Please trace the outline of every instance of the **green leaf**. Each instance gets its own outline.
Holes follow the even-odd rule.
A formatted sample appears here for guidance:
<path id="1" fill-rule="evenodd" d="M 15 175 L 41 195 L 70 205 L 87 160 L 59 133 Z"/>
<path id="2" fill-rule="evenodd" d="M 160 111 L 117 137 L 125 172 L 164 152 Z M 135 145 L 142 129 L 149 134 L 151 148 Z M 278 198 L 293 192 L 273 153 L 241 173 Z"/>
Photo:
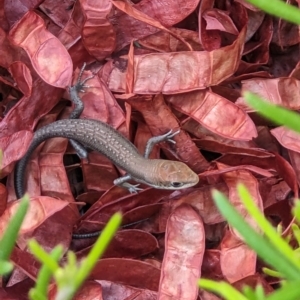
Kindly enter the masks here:
<path id="1" fill-rule="evenodd" d="M 243 237 L 245 241 L 261 258 L 288 279 L 293 280 L 300 280 L 300 272 L 298 268 L 288 259 L 280 252 L 276 248 L 272 243 L 264 238 L 259 234 L 252 228 L 229 202 L 227 198 L 221 193 L 214 189 L 212 193 L 216 205 L 221 213 L 226 219 L 230 225 L 234 227 Z"/>
<path id="2" fill-rule="evenodd" d="M 266 219 L 259 209 L 255 204 L 250 194 L 246 188 L 243 184 L 238 184 L 237 189 L 242 202 L 247 210 L 251 216 L 255 221 L 265 235 L 270 241 L 276 249 L 284 255 L 286 259 L 290 260 L 293 265 L 298 268 L 298 271 L 300 275 L 300 262 L 296 256 L 292 248 L 278 235 L 276 231 L 272 226 Z"/>
<path id="3" fill-rule="evenodd" d="M 115 213 L 111 218 L 94 245 L 87 257 L 81 261 L 80 267 L 78 269 L 75 254 L 71 252 L 68 253 L 67 258 L 67 263 L 64 267 L 64 269 L 60 268 L 55 272 L 54 277 L 58 286 L 58 290 L 55 300 L 67 300 L 72 299 L 74 295 L 86 279 L 96 264 L 98 260 L 102 255 L 108 246 L 110 242 L 121 223 L 122 217 L 120 213 Z"/>
<path id="4" fill-rule="evenodd" d="M 50 281 L 51 278 L 53 274 L 50 269 L 47 265 L 43 264 L 39 271 L 35 287 L 31 289 L 29 293 L 30 299 L 35 300 L 47 300 L 48 298 L 48 288 Z M 63 253 L 63 248 L 60 244 L 53 249 L 49 255 L 54 261 L 58 262 L 61 257 L 62 257 Z M 35 246 L 32 247 L 35 248 Z"/>
<path id="5" fill-rule="evenodd" d="M 0 260 L 0 276 L 3 275 L 10 273 L 13 269 L 13 264 L 7 261 Z"/>
<path id="6" fill-rule="evenodd" d="M 247 286 L 247 285 L 242 288 L 242 290 L 244 294 L 247 298 L 249 300 L 265 300 L 265 296 L 263 288 L 261 284 L 259 284 L 255 287 L 254 291 L 250 286 Z"/>
<path id="7" fill-rule="evenodd" d="M 258 284 L 255 288 L 255 290 L 256 300 L 263 300 L 265 299 L 265 295 L 263 287 L 261 284 Z"/>
<path id="8" fill-rule="evenodd" d="M 278 278 L 280 278 L 283 276 L 278 272 L 265 267 L 263 267 L 262 270 L 264 273 L 270 276 Z"/>
<path id="9" fill-rule="evenodd" d="M 285 282 L 284 286 L 274 292 L 265 299 L 267 300 L 299 300 L 300 295 L 300 291 L 299 287 L 300 285 L 300 281 L 295 281 L 291 282 Z"/>
<path id="10" fill-rule="evenodd" d="M 300 11 L 297 7 L 287 4 L 283 1 L 277 0 L 248 0 L 246 1 L 250 3 L 268 13 L 277 17 L 296 24 L 300 24 Z"/>
<path id="11" fill-rule="evenodd" d="M 32 239 L 30 241 L 29 239 L 28 245 L 31 252 L 37 259 L 39 261 L 50 269 L 52 273 L 55 273 L 56 270 L 59 269 L 59 266 L 56 260 L 52 258 L 50 254 L 49 254 L 40 246 L 36 240 Z M 62 247 L 60 246 L 59 246 L 60 248 Z"/>
<path id="12" fill-rule="evenodd" d="M 294 201 L 294 205 L 292 210 L 293 214 L 298 222 L 300 223 L 300 203 L 299 199 L 298 199 Z"/>
<path id="13" fill-rule="evenodd" d="M 0 261 L 4 261 L 8 260 L 15 244 L 17 237 L 23 221 L 27 212 L 29 205 L 29 198 L 27 194 L 19 201 L 19 205 L 16 212 L 12 218 L 11 219 L 7 227 L 1 240 L 0 241 Z"/>
<path id="14" fill-rule="evenodd" d="M 115 213 L 111 218 L 108 223 L 103 230 L 100 236 L 91 250 L 87 257 L 83 260 L 79 271 L 76 275 L 75 281 L 77 285 L 80 285 L 85 279 L 91 271 L 95 265 L 98 260 L 102 255 L 108 246 L 114 235 L 121 223 L 122 217 L 121 213 Z"/>
<path id="15" fill-rule="evenodd" d="M 255 109 L 262 115 L 267 118 L 271 120 L 275 123 L 279 125 L 283 125 L 299 133 L 300 133 L 300 117 L 298 113 L 291 111 L 279 106 L 270 103 L 265 100 L 254 94 L 246 91 L 243 95 L 248 105 Z"/>
<path id="16" fill-rule="evenodd" d="M 211 280 L 204 279 L 200 279 L 198 282 L 199 287 L 217 294 L 228 300 L 248 300 L 245 296 L 234 288 L 229 284 L 225 282 L 215 282 Z"/>
<path id="17" fill-rule="evenodd" d="M 300 230 L 298 225 L 296 224 L 292 224 L 291 228 L 292 228 L 294 238 L 297 240 L 298 246 L 299 248 L 300 242 Z"/>
<path id="18" fill-rule="evenodd" d="M 34 300 L 46 300 L 49 298 L 47 297 L 46 297 L 38 291 L 35 289 L 31 289 L 29 292 L 29 299 Z"/>

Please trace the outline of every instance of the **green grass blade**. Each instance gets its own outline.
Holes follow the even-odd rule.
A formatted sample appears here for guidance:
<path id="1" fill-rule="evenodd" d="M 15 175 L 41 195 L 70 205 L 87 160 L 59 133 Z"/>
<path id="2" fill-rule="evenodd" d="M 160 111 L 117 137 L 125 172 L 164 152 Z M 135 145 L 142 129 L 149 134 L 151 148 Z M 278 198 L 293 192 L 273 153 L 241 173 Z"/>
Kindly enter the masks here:
<path id="1" fill-rule="evenodd" d="M 265 300 L 265 295 L 264 290 L 261 284 L 259 284 L 255 286 L 255 289 L 252 289 L 252 287 L 248 286 L 247 285 L 242 287 L 242 291 L 245 296 L 246 296 L 248 300 Z"/>
<path id="2" fill-rule="evenodd" d="M 7 261 L 0 260 L 0 276 L 10 273 L 13 269 L 13 264 Z"/>
<path id="3" fill-rule="evenodd" d="M 226 219 L 230 225 L 234 227 L 243 237 L 246 243 L 266 262 L 288 279 L 293 280 L 300 280 L 300 273 L 298 268 L 294 265 L 272 245 L 269 241 L 264 238 L 253 229 L 250 225 L 246 223 L 244 219 L 237 211 L 229 202 L 227 198 L 221 193 L 214 189 L 212 193 L 216 205 L 221 213 Z"/>
<path id="4" fill-rule="evenodd" d="M 50 281 L 51 278 L 53 274 L 49 268 L 44 264 L 43 264 L 39 271 L 35 287 L 31 289 L 29 295 L 32 300 L 39 299 L 48 299 L 48 288 Z M 58 245 L 53 249 L 49 255 L 54 261 L 58 262 L 60 258 L 61 258 L 63 254 L 63 250 L 62 246 Z"/>
<path id="5" fill-rule="evenodd" d="M 277 16 L 277 17 L 296 24 L 300 24 L 300 11 L 297 7 L 286 4 L 284 1 L 276 0 L 247 0 L 247 2 L 248 2 L 259 8 L 272 15 Z"/>
<path id="6" fill-rule="evenodd" d="M 45 251 L 37 242 L 36 240 L 32 239 L 28 241 L 28 246 L 31 252 L 37 259 L 39 261 L 44 265 L 51 270 L 52 274 L 53 273 L 59 268 L 59 266 L 56 260 L 52 258 L 50 254 Z"/>
<path id="7" fill-rule="evenodd" d="M 58 270 L 54 276 L 57 282 L 58 286 L 58 291 L 56 295 L 55 300 L 67 300 L 72 299 L 77 290 L 79 289 L 90 273 L 95 266 L 98 260 L 102 255 L 108 246 L 114 235 L 121 223 L 122 219 L 122 215 L 119 213 L 115 213 L 111 218 L 105 227 L 91 250 L 85 259 L 82 260 L 78 269 L 76 266 L 76 258 L 74 253 L 68 253 L 68 261 L 67 265 L 64 270 Z M 70 281 L 67 277 L 70 271 L 72 276 Z"/>
<path id="8" fill-rule="evenodd" d="M 292 210 L 293 214 L 298 222 L 299 224 L 300 222 L 300 200 L 298 199 L 297 199 L 294 201 L 294 205 Z"/>
<path id="9" fill-rule="evenodd" d="M 215 282 L 211 280 L 204 279 L 200 279 L 198 282 L 199 287 L 206 290 L 213 292 L 219 295 L 228 300 L 248 300 L 245 296 L 238 291 L 229 284 L 225 282 Z"/>
<path id="10" fill-rule="evenodd" d="M 297 242 L 299 248 L 300 242 L 300 229 L 298 225 L 294 223 L 294 224 L 291 225 L 291 230 L 292 228 L 293 235 Z"/>
<path id="11" fill-rule="evenodd" d="M 276 278 L 280 278 L 282 277 L 280 273 L 278 272 L 265 267 L 262 268 L 263 273 L 269 276 L 276 277 Z"/>
<path id="12" fill-rule="evenodd" d="M 299 300 L 300 296 L 300 281 L 296 281 L 292 282 L 285 282 L 284 286 L 274 292 L 267 297 L 266 296 L 266 300 Z"/>
<path id="13" fill-rule="evenodd" d="M 254 94 L 246 91 L 243 95 L 247 103 L 250 106 L 258 111 L 262 115 L 267 118 L 271 120 L 275 123 L 279 125 L 283 125 L 299 133 L 300 133 L 300 116 L 298 113 L 288 110 L 284 108 L 270 103 L 258 96 Z"/>
<path id="14" fill-rule="evenodd" d="M 22 198 L 22 199 L 19 204 L 19 205 L 15 214 L 10 221 L 0 242 L 0 261 L 4 261 L 8 260 L 15 244 L 17 237 L 23 221 L 27 212 L 29 205 L 29 198 L 27 194 Z"/>
<path id="15" fill-rule="evenodd" d="M 294 266 L 298 268 L 300 274 L 300 262 L 295 255 L 293 250 L 285 240 L 280 237 L 276 231 L 272 226 L 266 219 L 259 209 L 255 204 L 249 192 L 243 184 L 238 184 L 237 189 L 242 202 L 247 210 L 251 216 L 256 222 L 265 235 L 271 242 L 275 248 L 285 256 Z"/>
<path id="16" fill-rule="evenodd" d="M 47 300 L 48 298 L 46 297 L 38 291 L 34 290 L 36 289 L 31 289 L 29 292 L 29 299 L 32 300 Z"/>
<path id="17" fill-rule="evenodd" d="M 108 246 L 114 235 L 121 223 L 122 219 L 122 215 L 119 213 L 115 213 L 111 218 L 103 230 L 100 236 L 97 240 L 87 257 L 83 260 L 80 269 L 76 275 L 75 281 L 77 286 L 80 286 L 87 277 L 95 265 L 97 261 L 102 255 Z"/>

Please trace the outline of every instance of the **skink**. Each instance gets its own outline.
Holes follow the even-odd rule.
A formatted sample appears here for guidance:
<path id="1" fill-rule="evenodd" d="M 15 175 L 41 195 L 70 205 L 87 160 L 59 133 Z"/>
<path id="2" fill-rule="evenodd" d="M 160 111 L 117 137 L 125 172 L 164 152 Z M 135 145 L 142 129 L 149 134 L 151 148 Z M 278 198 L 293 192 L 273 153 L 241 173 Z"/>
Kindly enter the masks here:
<path id="1" fill-rule="evenodd" d="M 126 176 L 116 179 L 114 183 L 122 186 L 128 188 L 131 192 L 135 192 L 135 187 L 127 183 L 127 180 L 133 179 L 138 182 L 143 183 L 155 188 L 173 190 L 187 188 L 193 186 L 198 183 L 199 177 L 188 166 L 181 162 L 158 159 L 149 159 L 140 155 L 136 147 L 128 140 L 112 127 L 102 122 L 96 120 L 82 119 L 67 119 L 57 121 L 41 128 L 35 132 L 33 139 L 24 157 L 17 163 L 15 171 L 15 184 L 16 194 L 18 198 L 24 196 L 24 176 L 27 163 L 32 153 L 40 143 L 50 138 L 57 137 L 63 137 L 74 140 L 106 156 L 116 165 L 128 173 Z"/>
<path id="2" fill-rule="evenodd" d="M 64 137 L 79 142 L 79 144 L 73 142 L 77 151 L 84 145 L 104 155 L 108 158 L 117 166 L 127 172 L 126 175 L 115 180 L 114 184 L 127 188 L 131 192 L 136 192 L 141 189 L 137 185 L 133 185 L 127 182 L 132 179 L 139 183 L 143 183 L 158 189 L 167 189 L 174 190 L 187 188 L 196 185 L 200 178 L 185 164 L 181 162 L 158 159 L 149 159 L 148 157 L 154 145 L 163 141 L 169 141 L 175 143 L 172 139 L 179 131 L 173 133 L 172 130 L 163 135 L 151 138 L 147 144 L 144 156 L 142 156 L 134 145 L 116 130 L 107 124 L 97 120 L 83 119 L 76 119 L 81 113 L 83 109 L 83 104 L 77 93 L 85 87 L 84 84 L 90 77 L 80 82 L 84 66 L 81 71 L 77 84 L 70 88 L 70 92 L 71 98 L 75 105 L 75 109 L 72 113 L 72 119 L 60 120 L 39 129 L 35 132 L 33 139 L 24 157 L 16 164 L 14 181 L 17 198 L 21 198 L 25 194 L 24 183 L 24 177 L 27 163 L 32 153 L 40 143 L 50 138 L 57 137 Z"/>
<path id="3" fill-rule="evenodd" d="M 158 159 L 148 159 L 149 155 L 155 144 L 165 141 L 176 143 L 172 139 L 179 131 L 174 132 L 170 131 L 164 135 L 153 137 L 147 143 L 144 157 L 139 153 L 136 147 L 116 130 L 107 124 L 97 120 L 83 119 L 77 119 L 80 115 L 83 109 L 83 104 L 77 93 L 84 87 L 84 83 L 90 78 L 80 82 L 83 66 L 77 84 L 69 89 L 71 98 L 75 105 L 75 108 L 71 115 L 72 119 L 60 120 L 39 129 L 35 132 L 33 139 L 24 157 L 16 164 L 14 181 L 17 198 L 21 198 L 25 193 L 24 180 L 26 168 L 29 158 L 38 145 L 49 138 L 58 137 L 64 137 L 70 139 L 72 144 L 76 150 L 80 157 L 86 157 L 87 153 L 83 145 L 104 155 L 111 160 L 114 164 L 127 172 L 126 175 L 115 180 L 114 183 L 128 189 L 132 193 L 142 189 L 137 185 L 133 185 L 127 182 L 132 179 L 139 183 L 143 183 L 158 189 L 164 189 L 175 190 L 187 188 L 196 185 L 199 180 L 198 175 L 191 170 L 187 165 L 181 162 Z M 98 236 L 100 232 L 96 232 L 85 234 L 73 234 L 72 238 L 86 238 Z"/>

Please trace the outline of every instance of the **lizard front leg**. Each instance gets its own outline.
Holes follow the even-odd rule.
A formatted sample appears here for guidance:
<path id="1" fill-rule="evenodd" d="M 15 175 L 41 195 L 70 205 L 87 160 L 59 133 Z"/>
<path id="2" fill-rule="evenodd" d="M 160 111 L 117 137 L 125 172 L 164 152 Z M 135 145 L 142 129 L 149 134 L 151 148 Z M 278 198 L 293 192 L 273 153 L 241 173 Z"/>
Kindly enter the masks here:
<path id="1" fill-rule="evenodd" d="M 90 79 L 94 77 L 94 75 L 90 76 L 86 78 L 82 81 L 81 80 L 83 72 L 86 66 L 86 63 L 84 63 L 83 66 L 80 71 L 76 84 L 73 86 L 69 87 L 69 91 L 70 97 L 72 101 L 74 104 L 74 109 L 71 113 L 69 119 L 78 119 L 80 116 L 84 108 L 84 105 L 81 99 L 78 94 L 80 92 L 84 92 L 84 88 L 89 87 L 84 84 Z M 74 140 L 70 140 L 70 142 L 75 150 L 78 156 L 82 159 L 87 159 L 88 155 L 88 152 L 84 146 L 80 143 Z"/>
<path id="2" fill-rule="evenodd" d="M 166 141 L 170 142 L 174 144 L 176 143 L 172 138 L 181 131 L 179 130 L 173 133 L 173 131 L 171 130 L 165 134 L 153 137 L 149 139 L 146 145 L 144 156 L 146 158 L 148 158 L 152 150 L 155 145 L 161 142 Z M 141 190 L 143 190 L 144 189 L 137 187 L 140 185 L 138 184 L 134 185 L 129 183 L 128 181 L 132 179 L 131 175 L 127 174 L 114 180 L 114 185 L 117 185 L 122 187 L 128 189 L 130 193 L 136 193 Z"/>

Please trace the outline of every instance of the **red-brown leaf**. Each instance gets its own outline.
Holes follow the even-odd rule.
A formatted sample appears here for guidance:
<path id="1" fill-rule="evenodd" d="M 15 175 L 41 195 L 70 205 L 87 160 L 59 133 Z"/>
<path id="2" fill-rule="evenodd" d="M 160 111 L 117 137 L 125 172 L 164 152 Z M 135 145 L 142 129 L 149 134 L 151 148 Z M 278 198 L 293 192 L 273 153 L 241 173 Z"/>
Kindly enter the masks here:
<path id="1" fill-rule="evenodd" d="M 58 39 L 47 31 L 44 22 L 38 15 L 31 11 L 28 11 L 22 18 L 12 29 L 10 32 L 10 39 L 14 44 L 23 48 L 27 53 L 31 60 L 33 66 L 35 70 L 44 81 L 53 86 L 65 88 L 70 84 L 72 73 L 72 62 L 68 53 Z M 50 60 L 52 63 L 48 64 Z"/>
<path id="2" fill-rule="evenodd" d="M 170 216 L 167 224 L 165 242 L 165 253 L 162 264 L 160 283 L 158 294 L 158 299 L 165 299 L 169 298 L 180 299 L 196 299 L 198 294 L 197 282 L 201 274 L 201 268 L 205 247 L 205 239 L 203 223 L 198 214 L 188 205 L 182 205 L 175 209 Z"/>

